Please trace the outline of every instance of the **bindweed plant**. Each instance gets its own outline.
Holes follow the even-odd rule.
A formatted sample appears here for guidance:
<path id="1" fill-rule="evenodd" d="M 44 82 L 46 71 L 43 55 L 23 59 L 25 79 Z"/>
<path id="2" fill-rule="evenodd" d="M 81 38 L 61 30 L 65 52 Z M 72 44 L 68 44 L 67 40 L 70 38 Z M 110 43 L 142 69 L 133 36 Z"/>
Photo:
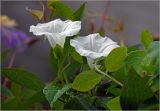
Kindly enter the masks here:
<path id="1" fill-rule="evenodd" d="M 86 2 L 84 3 L 75 11 L 70 7 L 62 2 L 58 1 L 49 1 L 46 8 L 43 2 L 41 4 L 44 10 L 33 10 L 29 9 L 29 11 L 39 22 L 43 19 L 45 23 L 39 23 L 35 26 L 31 25 L 30 30 L 34 35 L 47 38 L 51 46 L 49 57 L 52 68 L 56 74 L 56 77 L 50 83 L 46 83 L 39 78 L 34 74 L 23 69 L 17 68 L 8 68 L 2 67 L 1 70 L 2 76 L 7 78 L 11 81 L 9 86 L 2 85 L 1 90 L 2 109 L 10 110 L 11 109 L 30 110 L 28 109 L 37 110 L 47 109 L 54 110 L 159 110 L 159 52 L 160 41 L 154 41 L 152 36 L 148 30 L 144 30 L 141 35 L 141 40 L 142 44 L 133 46 L 118 45 L 118 43 L 113 41 L 108 37 L 95 33 L 84 36 L 80 36 L 81 22 L 85 8 Z M 47 16 L 45 12 L 48 10 L 52 13 Z M 56 19 L 54 18 L 61 17 L 66 20 Z"/>

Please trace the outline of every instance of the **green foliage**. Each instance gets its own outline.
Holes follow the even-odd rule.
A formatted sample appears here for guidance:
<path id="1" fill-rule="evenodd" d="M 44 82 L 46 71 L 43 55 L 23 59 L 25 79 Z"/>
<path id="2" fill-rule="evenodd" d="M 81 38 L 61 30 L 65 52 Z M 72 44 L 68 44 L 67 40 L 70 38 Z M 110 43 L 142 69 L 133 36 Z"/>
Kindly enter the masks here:
<path id="1" fill-rule="evenodd" d="M 137 51 L 133 51 L 129 53 L 126 59 L 126 66 L 128 70 L 132 67 L 140 74 L 141 74 L 143 70 L 141 66 L 141 62 L 142 62 L 144 58 L 146 53 L 144 51 L 136 50 Z"/>
<path id="2" fill-rule="evenodd" d="M 62 17 L 66 19 L 68 19 L 73 15 L 73 11 L 71 7 L 70 7 L 64 3 L 59 1 L 53 0 L 48 2 L 48 6 L 52 11 L 51 19 L 53 16 L 58 16 Z"/>
<path id="3" fill-rule="evenodd" d="M 7 87 L 7 93 L 5 88 L 5 90 L 2 88 L 3 91 L 2 94 L 5 99 L 2 98 L 3 103 L 2 105 L 2 109 L 6 109 L 7 110 L 11 109 L 14 110 L 18 109 L 20 110 L 29 109 L 29 107 L 34 107 L 32 106 L 36 107 L 36 104 L 40 104 L 41 101 L 42 103 L 45 99 L 44 94 L 43 95 L 42 91 L 36 91 L 38 92 L 28 89 L 27 89 L 17 84 L 12 82 L 11 87 L 11 89 L 8 89 Z M 15 103 L 12 103 L 13 102 Z"/>
<path id="4" fill-rule="evenodd" d="M 11 86 L 11 90 L 15 97 L 16 96 L 21 96 L 22 94 L 22 87 L 18 84 L 17 84 L 14 82 L 12 82 Z"/>
<path id="5" fill-rule="evenodd" d="M 64 73 L 67 77 L 70 82 L 73 82 L 74 78 L 75 78 L 77 73 L 79 70 L 81 66 L 81 64 L 73 60 L 71 61 L 70 62 L 70 63 L 68 67 L 64 70 Z"/>
<path id="6" fill-rule="evenodd" d="M 60 45 L 56 45 L 54 48 L 53 47 L 51 52 L 52 54 L 55 58 L 56 59 L 62 60 L 60 59 L 64 57 L 63 49 Z"/>
<path id="7" fill-rule="evenodd" d="M 39 103 L 45 101 L 46 99 L 44 95 L 42 90 L 41 90 L 39 91 L 38 91 L 33 94 L 25 100 L 24 104 L 27 106 L 30 106 L 36 103 Z"/>
<path id="8" fill-rule="evenodd" d="M 12 98 L 8 100 L 1 104 L 3 105 L 1 106 L 3 110 L 18 110 L 22 109 L 23 106 L 21 105 L 18 98 L 14 97 L 15 98 Z"/>
<path id="9" fill-rule="evenodd" d="M 121 105 L 123 109 L 130 110 L 136 110 L 138 107 L 138 105 L 145 101 L 147 99 L 153 96 L 153 92 L 151 90 L 149 86 L 147 86 L 145 78 L 140 77 L 137 73 L 133 68 L 131 68 L 127 78 L 125 81 L 122 91 L 121 96 Z"/>
<path id="10" fill-rule="evenodd" d="M 80 54 L 75 51 L 75 49 L 72 50 L 72 55 L 71 55 L 74 59 L 75 60 L 80 63 L 82 64 L 83 63 L 83 59 L 81 55 L 80 57 Z"/>
<path id="11" fill-rule="evenodd" d="M 58 71 L 58 59 L 55 58 L 53 54 L 52 47 L 49 54 L 49 60 L 51 67 L 52 70 L 56 72 Z"/>
<path id="12" fill-rule="evenodd" d="M 155 75 L 150 77 L 148 81 L 148 84 L 151 88 L 154 93 L 159 92 L 159 74 L 155 74 Z M 158 96 L 158 95 L 157 94 L 157 96 Z"/>
<path id="13" fill-rule="evenodd" d="M 84 3 L 74 12 L 72 8 L 67 5 L 66 4 L 59 1 L 49 1 L 48 3 L 48 7 L 52 10 L 51 17 L 52 19 L 54 16 L 58 16 L 62 17 L 66 19 L 71 19 L 75 21 L 78 21 L 82 19 L 85 8 L 85 4 L 87 3 Z"/>
<path id="14" fill-rule="evenodd" d="M 75 96 L 69 101 L 65 104 L 64 109 L 77 110 L 96 110 L 96 109 L 92 104 L 92 103 L 87 101 L 89 100 L 85 97 L 84 98 L 81 94 L 81 96 Z"/>
<path id="15" fill-rule="evenodd" d="M 125 65 L 118 70 L 112 74 L 114 78 L 115 78 L 119 81 L 123 83 L 128 73 L 127 70 L 127 65 Z"/>
<path id="16" fill-rule="evenodd" d="M 121 111 L 120 100 L 120 96 L 116 97 L 112 99 L 108 102 L 107 103 L 107 107 L 112 111 L 113 110 L 117 110 Z"/>
<path id="17" fill-rule="evenodd" d="M 77 76 L 76 77 L 73 83 L 72 88 L 79 91 L 84 92 L 86 92 L 90 90 L 98 84 L 101 80 L 103 76 L 100 75 L 95 72 L 91 71 L 86 71 L 81 73 Z"/>
<path id="18" fill-rule="evenodd" d="M 107 71 L 111 72 L 115 71 L 119 69 L 124 65 L 124 61 L 126 57 L 127 53 L 127 48 L 125 47 L 118 47 L 120 48 L 116 48 L 112 50 L 105 60 L 105 64 Z"/>
<path id="19" fill-rule="evenodd" d="M 51 107 L 48 109 L 59 110 L 145 110 L 158 110 L 159 102 L 159 77 L 160 61 L 159 57 L 160 51 L 159 49 L 160 43 L 159 41 L 153 41 L 152 36 L 148 30 L 144 30 L 141 35 L 141 40 L 142 44 L 125 47 L 120 47 L 116 48 L 110 52 L 108 56 L 104 59 L 98 58 L 93 63 L 98 63 L 96 67 L 91 70 L 88 64 L 85 56 L 82 57 L 70 44 L 70 40 L 80 35 L 80 32 L 76 35 L 71 37 L 67 37 L 64 44 L 64 47 L 57 45 L 50 50 L 49 59 L 53 71 L 57 76 L 53 80 L 46 84 L 40 79 L 35 75 L 29 72 L 22 69 L 14 68 L 2 68 L 2 85 L 1 90 L 2 110 L 44 110 L 44 107 Z M 85 2 L 79 7 L 75 11 L 69 6 L 63 2 L 56 0 L 52 0 L 47 2 L 47 6 L 44 11 L 27 9 L 37 20 L 41 20 L 43 16 L 46 21 L 54 19 L 57 17 L 61 17 L 63 19 L 70 19 L 74 21 L 81 21 L 84 15 L 85 10 L 86 2 Z M 98 29 L 99 34 L 103 36 L 105 35 L 105 30 L 103 26 Z M 9 52 L 7 51 L 1 53 L 1 59 L 4 60 Z M 9 87 L 4 84 L 3 83 L 4 78 L 8 78 L 10 81 Z M 43 12 L 47 10 L 47 14 Z"/>
<path id="20" fill-rule="evenodd" d="M 86 2 L 82 4 L 79 8 L 80 9 L 78 9 L 74 12 L 72 16 L 72 20 L 79 21 L 82 19 L 85 8 Z"/>
<path id="21" fill-rule="evenodd" d="M 64 103 L 62 101 L 58 100 L 57 101 L 53 103 L 54 109 L 55 110 L 62 110 L 64 107 Z"/>
<path id="22" fill-rule="evenodd" d="M 44 95 L 45 93 L 46 98 L 50 104 L 51 108 L 55 107 L 53 106 L 53 102 L 54 103 L 65 93 L 71 88 L 71 84 L 66 84 L 68 85 L 63 86 L 63 88 L 60 88 L 57 86 L 50 85 L 46 86 L 43 90 Z"/>
<path id="23" fill-rule="evenodd" d="M 1 92 L 2 98 L 1 98 L 3 101 L 3 98 L 7 98 L 5 99 L 13 97 L 13 95 L 11 91 L 6 87 L 2 85 L 1 86 Z"/>
<path id="24" fill-rule="evenodd" d="M 51 48 L 49 56 L 49 58 L 52 69 L 56 72 L 58 71 L 58 67 L 63 63 L 64 54 L 63 49 L 61 46 L 57 45 L 53 48 Z"/>
<path id="25" fill-rule="evenodd" d="M 150 74 L 158 73 L 160 68 L 160 64 L 159 66 L 160 61 L 159 57 L 160 51 L 159 49 L 160 43 L 159 41 L 155 41 L 154 43 L 153 41 L 149 47 L 146 52 L 147 52 L 145 57 L 142 62 L 142 66 L 144 70 Z"/>
<path id="26" fill-rule="evenodd" d="M 146 49 L 149 47 L 153 40 L 152 36 L 148 30 L 144 30 L 141 34 L 141 40 Z"/>
<path id="27" fill-rule="evenodd" d="M 108 88 L 108 92 L 112 94 L 112 95 L 119 96 L 120 95 L 122 90 L 120 89 L 122 88 L 110 87 Z"/>
<path id="28" fill-rule="evenodd" d="M 31 73 L 22 69 L 14 68 L 2 68 L 1 71 L 3 76 L 7 77 L 8 78 L 12 81 L 13 81 L 18 84 L 28 88 L 31 89 L 35 90 L 39 90 L 43 89 L 43 88 L 45 85 L 45 83 L 41 80 L 35 75 L 34 75 Z"/>
<path id="29" fill-rule="evenodd" d="M 73 59 L 78 62 L 82 64 L 83 63 L 83 59 L 81 55 L 80 57 L 80 54 L 76 52 L 76 51 L 70 44 L 70 40 L 74 38 L 76 36 L 71 36 L 73 37 L 67 37 L 64 45 L 64 51 L 65 55 L 72 56 Z"/>
<path id="30" fill-rule="evenodd" d="M 140 50 L 141 44 L 137 44 L 139 45 L 135 45 L 128 47 L 127 48 L 127 53 L 129 53 L 133 51 Z"/>

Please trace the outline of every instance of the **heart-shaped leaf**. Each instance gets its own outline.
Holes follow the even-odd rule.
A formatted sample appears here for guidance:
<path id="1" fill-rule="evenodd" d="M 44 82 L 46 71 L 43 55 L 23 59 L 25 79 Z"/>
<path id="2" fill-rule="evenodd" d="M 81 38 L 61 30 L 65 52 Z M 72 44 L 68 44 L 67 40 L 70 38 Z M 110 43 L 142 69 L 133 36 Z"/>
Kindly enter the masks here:
<path id="1" fill-rule="evenodd" d="M 87 71 L 80 73 L 74 80 L 72 87 L 74 89 L 82 92 L 86 92 L 90 90 L 96 86 L 101 80 L 103 76 L 96 73 L 97 72 L 91 71 Z"/>

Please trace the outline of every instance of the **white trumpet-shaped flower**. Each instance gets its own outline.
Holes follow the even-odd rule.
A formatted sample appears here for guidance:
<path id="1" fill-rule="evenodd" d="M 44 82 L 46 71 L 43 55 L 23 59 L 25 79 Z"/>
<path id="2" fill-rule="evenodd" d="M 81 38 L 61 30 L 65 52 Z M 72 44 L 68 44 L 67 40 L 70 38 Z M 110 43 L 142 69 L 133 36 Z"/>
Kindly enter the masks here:
<path id="1" fill-rule="evenodd" d="M 30 26 L 30 32 L 34 32 L 32 33 L 37 36 L 41 36 L 44 35 L 49 41 L 52 47 L 53 47 L 57 44 L 58 44 L 63 47 L 64 43 L 65 43 L 65 39 L 66 37 L 75 35 L 80 31 L 81 27 L 81 21 L 73 21 L 69 20 L 63 21 L 61 19 L 58 19 L 51 21 L 47 23 L 41 23 L 40 25 L 40 23 L 35 26 Z"/>
<path id="2" fill-rule="evenodd" d="M 112 41 L 110 38 L 106 37 L 102 37 L 97 33 L 95 34 L 91 34 L 87 36 L 82 37 L 78 37 L 71 40 L 70 42 L 71 46 L 73 46 L 76 50 L 81 56 L 85 56 L 87 57 L 87 61 L 91 69 L 92 68 L 94 67 L 93 61 L 94 63 L 94 60 L 101 57 L 105 57 L 108 56 L 111 51 L 115 48 L 119 47 L 116 42 Z"/>

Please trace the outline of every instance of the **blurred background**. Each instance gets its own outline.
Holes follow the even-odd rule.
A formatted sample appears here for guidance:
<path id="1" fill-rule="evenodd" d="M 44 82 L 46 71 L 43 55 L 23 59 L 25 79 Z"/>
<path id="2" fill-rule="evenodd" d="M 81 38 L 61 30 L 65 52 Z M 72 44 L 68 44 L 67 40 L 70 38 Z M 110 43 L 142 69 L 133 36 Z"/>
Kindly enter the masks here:
<path id="1" fill-rule="evenodd" d="M 106 14 L 106 16 L 114 17 L 114 19 L 118 20 L 122 20 L 124 24 L 124 28 L 125 44 L 130 45 L 128 46 L 138 44 L 140 43 L 140 37 L 141 33 L 144 29 L 148 29 L 153 35 L 158 34 L 159 34 L 159 2 L 158 0 L 156 1 L 110 1 L 109 4 L 105 1 L 88 1 L 86 6 L 86 10 L 85 14 L 83 18 L 82 26 L 81 35 L 87 35 L 90 33 L 89 28 L 89 19 L 88 13 L 92 14 L 93 16 L 92 17 L 94 21 L 95 25 L 95 30 L 98 30 L 99 26 L 101 23 L 101 14 Z M 42 41 L 39 41 L 31 47 L 24 52 L 16 55 L 16 61 L 13 67 L 21 67 L 26 69 L 36 74 L 41 77 L 44 81 L 52 81 L 55 76 L 55 75 L 51 70 L 51 68 L 48 57 L 49 56 L 50 48 L 48 41 L 40 40 Z M 27 33 L 28 36 L 33 38 L 37 38 L 31 33 L 29 33 L 29 29 L 30 25 L 36 25 L 37 23 L 33 17 L 26 11 L 26 7 L 28 7 L 34 9 L 41 9 L 40 5 L 38 1 L 1 1 L 1 15 L 6 15 L 12 19 L 15 19 L 18 24 L 17 28 Z M 112 33 L 107 27 L 107 23 L 104 24 L 105 30 L 105 34 L 109 37 L 118 42 L 118 39 L 117 34 Z M 76 10 L 83 2 L 84 1 L 63 1 L 74 9 Z M 1 66 L 5 66 L 9 63 L 7 61 Z"/>

